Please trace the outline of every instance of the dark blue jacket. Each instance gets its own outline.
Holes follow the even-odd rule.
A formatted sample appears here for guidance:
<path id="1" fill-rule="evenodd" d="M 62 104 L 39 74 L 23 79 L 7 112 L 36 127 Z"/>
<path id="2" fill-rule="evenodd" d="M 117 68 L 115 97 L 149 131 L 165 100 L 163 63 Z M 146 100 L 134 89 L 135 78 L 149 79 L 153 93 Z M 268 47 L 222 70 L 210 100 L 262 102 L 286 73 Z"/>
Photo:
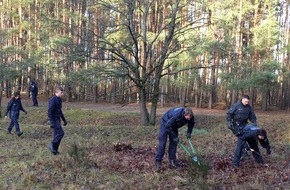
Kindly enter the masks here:
<path id="1" fill-rule="evenodd" d="M 8 103 L 7 108 L 5 115 L 6 116 L 7 116 L 9 112 L 9 115 L 10 117 L 19 118 L 19 112 L 21 111 L 26 112 L 22 105 L 21 100 L 21 98 L 15 99 L 15 97 L 12 97 Z"/>
<path id="2" fill-rule="evenodd" d="M 258 127 L 254 127 L 250 125 L 246 125 L 248 126 L 245 126 L 243 135 L 240 137 L 238 137 L 242 139 L 240 140 L 247 141 L 256 141 L 258 140 L 262 147 L 268 149 L 270 149 L 270 144 L 268 138 L 266 137 L 263 139 L 258 139 L 258 137 L 257 133 L 260 128 Z"/>
<path id="3" fill-rule="evenodd" d="M 48 106 L 48 115 L 50 122 L 51 125 L 53 125 L 55 124 L 55 120 L 57 120 L 61 118 L 64 121 L 66 121 L 62 111 L 62 102 L 61 98 L 54 95 L 49 101 Z"/>
<path id="4" fill-rule="evenodd" d="M 256 116 L 251 106 L 247 104 L 246 106 L 241 103 L 243 102 L 239 101 L 236 103 L 228 110 L 227 115 L 227 121 L 230 122 L 235 121 L 233 122 L 238 122 L 242 124 L 246 124 L 249 119 L 252 123 L 256 123 Z"/>
<path id="5" fill-rule="evenodd" d="M 195 123 L 194 120 L 194 115 L 190 120 L 186 120 L 184 116 L 184 112 L 185 108 L 183 107 L 179 107 L 177 108 L 173 108 L 167 111 L 163 116 L 161 120 L 161 125 L 163 125 L 167 128 L 170 129 L 176 129 L 181 127 L 186 124 L 188 124 L 188 128 L 187 133 L 192 133 L 192 129 L 193 129 Z"/>
<path id="6" fill-rule="evenodd" d="M 30 87 L 30 92 L 36 95 L 38 94 L 38 88 L 35 82 L 31 82 Z"/>

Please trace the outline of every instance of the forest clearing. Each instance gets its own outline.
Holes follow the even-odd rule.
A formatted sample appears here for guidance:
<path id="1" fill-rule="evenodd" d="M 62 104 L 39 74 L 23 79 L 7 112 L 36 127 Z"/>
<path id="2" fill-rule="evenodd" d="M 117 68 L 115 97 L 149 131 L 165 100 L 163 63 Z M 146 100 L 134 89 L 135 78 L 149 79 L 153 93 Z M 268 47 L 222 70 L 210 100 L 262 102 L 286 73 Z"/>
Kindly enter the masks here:
<path id="1" fill-rule="evenodd" d="M 64 127 L 65 135 L 61 145 L 59 155 L 52 155 L 47 146 L 51 138 L 52 131 L 47 123 L 47 104 L 42 102 L 39 107 L 32 107 L 24 103 L 29 114 L 20 116 L 20 124 L 24 134 L 20 136 L 7 134 L 6 129 L 8 124 L 8 120 L 1 119 L 1 131 L 0 135 L 1 151 L 0 163 L 1 167 L 0 186 L 4 189 L 82 189 L 90 190 L 99 189 L 197 189 L 274 189 L 288 190 L 290 186 L 289 174 L 290 166 L 290 124 L 289 111 L 269 112 L 257 111 L 258 124 L 267 129 L 272 149 L 272 155 L 267 155 L 262 147 L 261 152 L 267 164 L 262 166 L 254 163 L 252 156 L 242 162 L 240 168 L 234 170 L 231 165 L 231 161 L 235 145 L 235 138 L 226 127 L 225 116 L 226 110 L 193 109 L 196 120 L 196 124 L 192 136 L 192 142 L 202 163 L 201 166 L 194 165 L 186 154 L 178 147 L 178 160 L 183 166 L 175 170 L 169 169 L 166 164 L 168 161 L 166 156 L 164 160 L 164 171 L 156 173 L 154 159 L 157 143 L 158 126 L 139 126 L 139 120 L 138 105 L 130 105 L 124 106 L 109 104 L 98 104 L 64 103 L 63 110 L 69 124 Z M 180 138 L 184 143 L 186 131 L 184 126 L 180 131 Z M 156 114 L 160 117 L 167 108 L 159 108 Z"/>
<path id="2" fill-rule="evenodd" d="M 133 190 L 137 189 L 184 190 L 212 189 L 219 190 L 265 190 L 289 190 L 290 150 L 290 46 L 289 1 L 281 0 L 256 1 L 250 0 L 217 0 L 213 1 L 179 0 L 17 0 L 0 0 L 0 152 L 0 189 L 14 190 L 33 189 L 73 190 L 116 189 Z M 164 167 L 161 172 L 156 172 L 155 159 L 160 117 L 170 108 L 176 106 L 192 106 L 196 122 L 191 138 L 192 144 L 196 148 L 201 165 L 195 165 L 181 147 L 177 148 L 177 157 L 181 167 L 175 170 L 169 169 L 167 156 L 164 160 Z M 267 130 L 272 152 L 269 156 L 261 147 L 261 153 L 267 163 L 264 165 L 256 165 L 251 155 L 242 161 L 239 168 L 233 168 L 231 164 L 237 139 L 228 128 L 225 118 L 227 108 L 234 104 L 243 95 L 248 95 L 257 116 L 258 124 Z M 18 123 L 18 113 L 22 110 L 19 119 L 22 132 L 7 134 L 9 119 L 3 118 L 10 97 L 17 109 L 13 115 L 14 123 Z M 58 112 L 48 125 L 48 115 L 53 116 L 47 99 L 56 94 Z M 61 101 L 62 107 L 68 125 L 64 127 L 64 140 L 59 117 L 66 123 L 61 112 Z M 185 126 L 180 131 L 180 139 L 187 147 Z M 48 145 L 56 128 L 58 141 Z M 20 93 L 25 110 L 20 108 Z"/>

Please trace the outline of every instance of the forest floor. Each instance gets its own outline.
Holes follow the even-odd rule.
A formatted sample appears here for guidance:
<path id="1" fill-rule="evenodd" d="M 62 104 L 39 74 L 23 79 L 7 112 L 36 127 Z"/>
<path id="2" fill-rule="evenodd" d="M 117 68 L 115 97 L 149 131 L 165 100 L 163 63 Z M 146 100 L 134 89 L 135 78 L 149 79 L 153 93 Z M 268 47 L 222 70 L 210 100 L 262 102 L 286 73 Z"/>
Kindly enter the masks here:
<path id="1" fill-rule="evenodd" d="M 157 143 L 158 126 L 144 127 L 139 125 L 139 108 L 138 104 L 119 105 L 100 103 L 96 104 L 84 103 L 71 103 L 63 102 L 63 111 L 68 121 L 68 125 L 64 127 L 65 135 L 60 147 L 61 154 L 53 157 L 47 149 L 47 145 L 51 139 L 51 130 L 47 124 L 47 101 L 40 101 L 39 107 L 31 107 L 31 99 L 23 99 L 23 106 L 28 110 L 28 116 L 20 115 L 20 122 L 21 128 L 24 132 L 23 136 L 7 135 L 5 130 L 9 121 L 1 119 L 0 147 L 0 159 L 1 167 L 0 186 L 6 189 L 135 189 L 173 189 L 177 190 L 190 189 L 278 189 L 285 190 L 290 189 L 290 111 L 274 111 L 264 112 L 257 109 L 258 124 L 267 130 L 272 148 L 272 155 L 266 155 L 265 150 L 260 147 L 261 153 L 267 164 L 263 165 L 256 164 L 251 155 L 243 161 L 238 169 L 232 168 L 231 162 L 236 139 L 226 127 L 225 116 L 226 110 L 212 109 L 214 110 L 193 108 L 196 124 L 191 141 L 197 150 L 201 165 L 197 165 L 178 147 L 177 156 L 181 167 L 175 170 L 169 169 L 167 155 L 165 155 L 163 168 L 162 172 L 156 172 L 154 159 Z M 182 127 L 179 132 L 181 141 L 189 148 L 185 139 L 186 127 Z M 158 120 L 170 107 L 164 107 L 157 110 Z M 2 101 L 2 114 L 5 108 L 7 99 Z"/>

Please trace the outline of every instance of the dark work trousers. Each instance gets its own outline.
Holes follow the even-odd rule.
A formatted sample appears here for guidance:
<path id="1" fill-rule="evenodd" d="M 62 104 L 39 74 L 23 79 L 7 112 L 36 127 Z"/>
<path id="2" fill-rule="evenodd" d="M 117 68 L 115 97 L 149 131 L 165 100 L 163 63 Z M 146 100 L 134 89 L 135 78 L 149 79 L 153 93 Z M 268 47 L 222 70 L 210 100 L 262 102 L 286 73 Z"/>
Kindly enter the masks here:
<path id="1" fill-rule="evenodd" d="M 55 125 L 53 129 L 54 129 L 53 140 L 51 142 L 54 149 L 54 150 L 58 151 L 59 146 L 62 139 L 64 135 L 64 131 L 63 130 L 60 122 L 60 118 L 54 120 Z"/>
<path id="2" fill-rule="evenodd" d="M 244 157 L 248 155 L 247 151 L 251 149 L 250 148 L 248 144 L 246 143 L 244 143 L 244 147 L 242 149 L 242 157 Z"/>
<path id="3" fill-rule="evenodd" d="M 247 141 L 251 149 L 255 150 L 251 152 L 253 153 L 252 154 L 256 162 L 262 164 L 264 163 L 264 161 L 259 150 L 258 143 L 256 140 L 249 140 Z"/>
<path id="4" fill-rule="evenodd" d="M 13 111 L 10 116 L 10 123 L 8 127 L 8 130 L 10 133 L 13 128 L 13 126 L 15 126 L 16 132 L 17 133 L 21 132 L 20 131 L 20 129 L 18 119 L 19 117 L 13 114 Z"/>
<path id="5" fill-rule="evenodd" d="M 244 141 L 239 138 L 238 137 L 236 144 L 235 153 L 234 151 L 233 165 L 235 166 L 239 166 L 240 160 L 242 155 L 243 149 L 246 145 L 246 141 Z"/>
<path id="6" fill-rule="evenodd" d="M 32 96 L 33 106 L 38 106 L 37 95 L 36 93 L 32 93 Z"/>
<path id="7" fill-rule="evenodd" d="M 247 147 L 247 143 L 249 144 L 250 148 L 254 150 L 252 153 L 253 157 L 254 157 L 256 162 L 261 163 L 263 163 L 263 160 L 260 154 L 260 153 L 257 142 L 256 140 L 251 140 L 245 141 L 238 138 L 236 145 L 235 153 L 234 154 L 233 165 L 235 166 L 239 166 L 240 161 L 243 151 L 244 148 Z"/>
<path id="8" fill-rule="evenodd" d="M 168 155 L 170 160 L 174 160 L 176 159 L 177 143 L 176 139 L 178 139 L 178 130 L 176 129 L 171 130 L 165 127 L 165 125 L 161 123 L 160 126 L 159 133 L 158 137 L 159 141 L 157 152 L 155 158 L 155 160 L 162 161 L 165 151 L 167 139 L 168 136 L 169 138 L 169 142 Z M 175 142 L 174 140 L 175 138 Z"/>

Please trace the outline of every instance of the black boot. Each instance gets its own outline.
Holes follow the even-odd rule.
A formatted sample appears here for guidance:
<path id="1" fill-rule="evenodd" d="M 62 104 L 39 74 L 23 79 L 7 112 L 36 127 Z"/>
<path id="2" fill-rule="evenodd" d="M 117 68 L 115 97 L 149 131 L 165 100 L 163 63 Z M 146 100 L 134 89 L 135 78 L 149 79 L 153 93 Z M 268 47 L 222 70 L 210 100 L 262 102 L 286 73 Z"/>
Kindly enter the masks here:
<path id="1" fill-rule="evenodd" d="M 170 160 L 169 164 L 169 168 L 174 169 L 178 168 L 179 167 L 181 166 L 176 162 L 178 161 L 174 160 Z"/>
<path id="2" fill-rule="evenodd" d="M 162 161 L 158 160 L 156 160 L 156 166 L 157 172 L 160 172 L 162 169 Z"/>
<path id="3" fill-rule="evenodd" d="M 18 134 L 16 135 L 20 136 L 24 133 L 20 131 L 16 133 Z"/>
<path id="4" fill-rule="evenodd" d="M 54 149 L 53 145 L 51 142 L 48 146 L 49 150 L 51 151 L 53 155 L 57 155 L 58 153 L 58 151 Z"/>

